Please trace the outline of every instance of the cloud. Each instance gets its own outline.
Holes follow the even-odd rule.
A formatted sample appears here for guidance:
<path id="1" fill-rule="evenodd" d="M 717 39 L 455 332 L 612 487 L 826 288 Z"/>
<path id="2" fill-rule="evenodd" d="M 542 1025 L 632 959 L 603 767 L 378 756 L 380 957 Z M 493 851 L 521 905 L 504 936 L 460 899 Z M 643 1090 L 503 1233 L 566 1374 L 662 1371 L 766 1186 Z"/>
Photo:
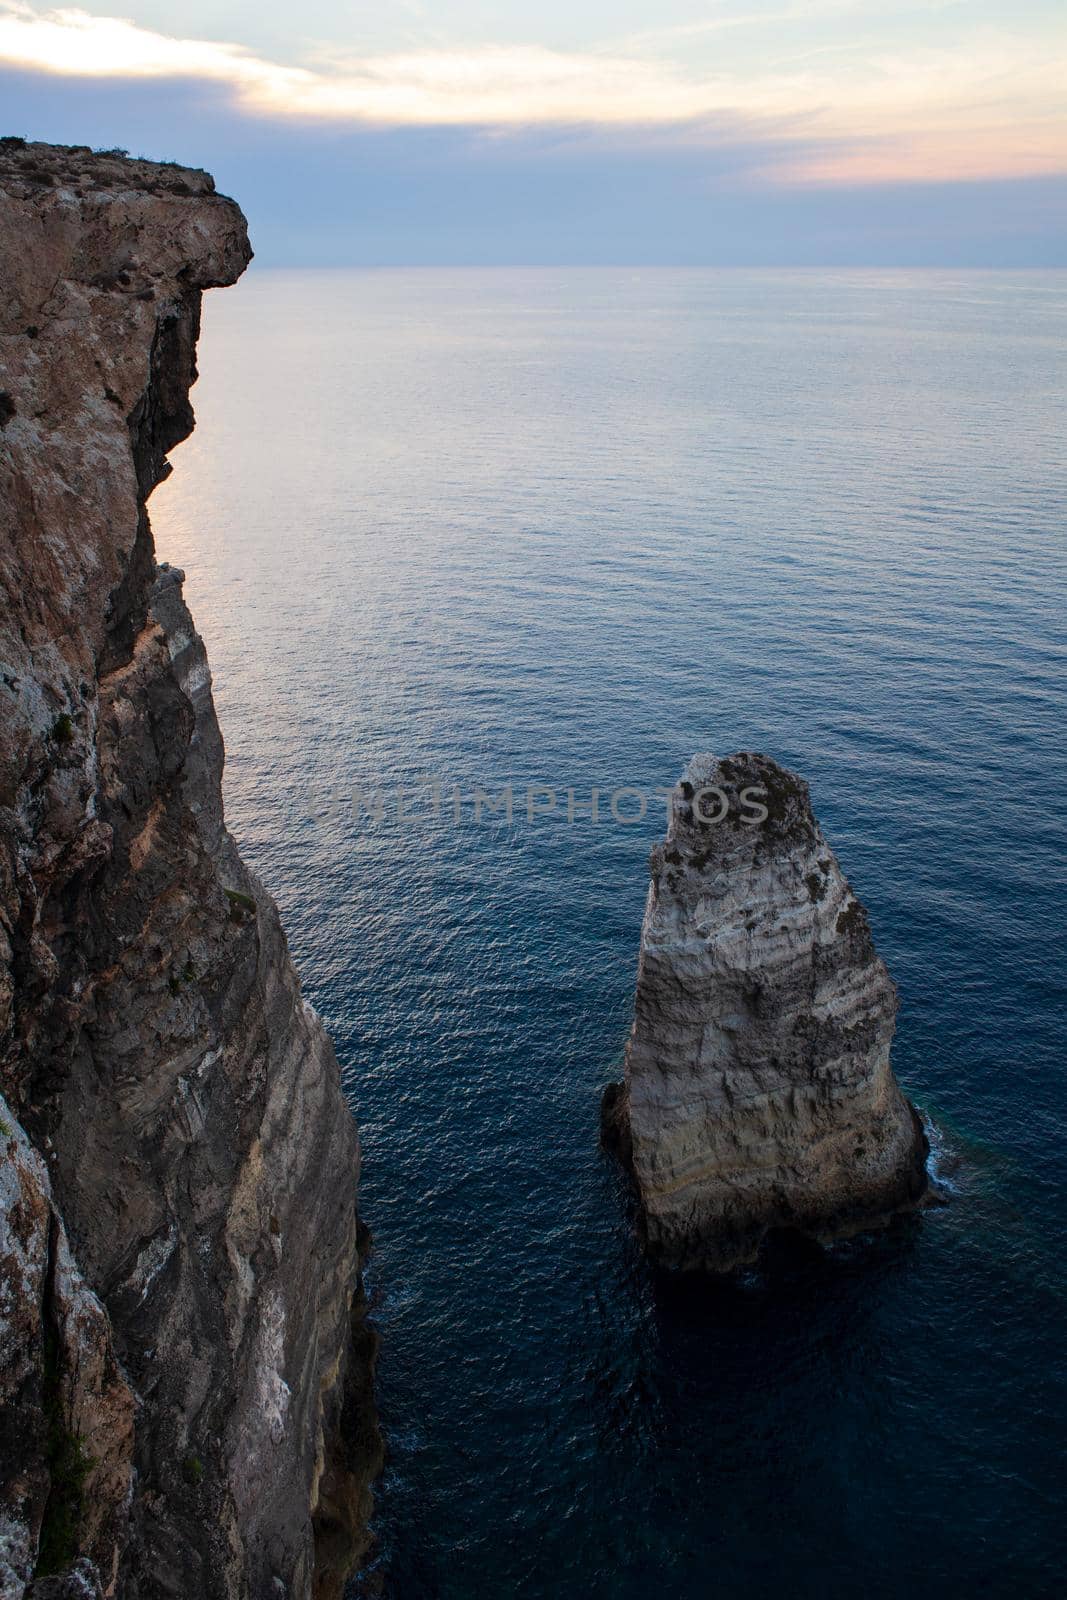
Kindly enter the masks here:
<path id="1" fill-rule="evenodd" d="M 1067 177 L 953 183 L 799 184 L 765 176 L 778 158 L 827 159 L 828 150 L 792 136 L 777 146 L 766 135 L 750 140 L 723 119 L 712 142 L 709 130 L 537 126 L 501 134 L 468 127 L 377 127 L 367 123 L 251 117 L 237 108 L 227 84 L 193 79 L 58 77 L 0 67 L 0 99 L 8 128 L 27 137 L 112 147 L 209 169 L 223 191 L 238 198 L 249 219 L 258 270 L 266 266 L 625 264 L 715 266 L 1061 266 L 1067 263 Z"/>
<path id="2" fill-rule="evenodd" d="M 767 145 L 767 170 L 796 182 L 819 183 L 1031 176 L 1067 171 L 1067 117 L 1062 94 L 1066 53 L 991 29 L 970 36 L 966 50 L 939 48 L 895 53 L 816 53 L 753 72 L 699 71 L 622 49 L 569 52 L 533 45 L 414 51 L 356 57 L 322 53 L 312 65 L 288 65 L 266 59 L 237 44 L 170 37 L 122 19 L 66 9 L 45 12 L 0 0 L 0 63 L 61 77 L 122 80 L 192 79 L 223 86 L 238 110 L 251 117 L 371 127 L 473 127 L 507 133 L 540 125 L 674 131 L 681 140 L 714 143 L 725 125 Z"/>

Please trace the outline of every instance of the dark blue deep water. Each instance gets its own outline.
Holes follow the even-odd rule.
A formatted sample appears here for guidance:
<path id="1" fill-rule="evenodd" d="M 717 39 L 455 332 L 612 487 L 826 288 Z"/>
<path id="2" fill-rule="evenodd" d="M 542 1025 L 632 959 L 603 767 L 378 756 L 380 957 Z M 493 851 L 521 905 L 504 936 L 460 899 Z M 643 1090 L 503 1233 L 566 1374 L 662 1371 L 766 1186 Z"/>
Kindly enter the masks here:
<path id="1" fill-rule="evenodd" d="M 308 994 L 330 1027 L 365 1143 L 361 1206 L 378 1242 L 369 1281 L 382 1334 L 380 1404 L 389 1444 L 372 1581 L 397 1600 L 750 1600 L 1061 1595 L 1067 1558 L 1067 1489 L 1060 1451 L 1065 1410 L 1064 796 L 1067 791 L 1067 274 L 783 273 L 587 271 L 256 273 L 206 306 L 197 431 L 153 505 L 160 555 L 188 568 L 187 592 L 209 648 L 228 753 L 228 815 L 243 848 L 279 899 Z M 907 1090 L 933 1121 L 952 1204 L 888 1235 L 722 1284 L 654 1281 L 635 1254 L 619 1175 L 597 1150 L 597 1102 L 627 1036 L 648 850 L 664 826 L 658 802 L 641 823 L 565 817 L 565 789 L 669 786 L 693 751 L 763 749 L 807 776 L 821 821 L 863 900 L 903 998 L 894 1061 Z M 436 778 L 463 791 L 516 784 L 516 817 L 419 813 L 398 822 L 395 791 Z M 522 810 L 528 782 L 555 788 L 560 809 L 529 822 Z"/>

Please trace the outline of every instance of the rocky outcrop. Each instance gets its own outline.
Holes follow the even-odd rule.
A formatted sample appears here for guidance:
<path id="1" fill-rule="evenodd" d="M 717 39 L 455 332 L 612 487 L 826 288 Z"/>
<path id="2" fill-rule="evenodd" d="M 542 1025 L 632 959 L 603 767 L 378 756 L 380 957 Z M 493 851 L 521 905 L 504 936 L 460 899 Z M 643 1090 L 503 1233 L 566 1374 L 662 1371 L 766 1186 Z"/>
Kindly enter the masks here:
<path id="1" fill-rule="evenodd" d="M 701 754 L 692 760 L 674 794 L 666 843 L 652 852 L 650 886 L 641 937 L 634 1026 L 626 1050 L 625 1083 L 609 1087 L 604 1103 L 605 1134 L 623 1151 L 635 1178 L 642 1232 L 652 1259 L 669 1266 L 723 1270 L 754 1260 L 767 1236 L 781 1229 L 824 1240 L 877 1225 L 920 1202 L 926 1188 L 926 1143 L 919 1117 L 898 1088 L 889 1060 L 897 1003 L 895 987 L 873 946 L 868 921 L 813 816 L 806 784 L 761 754 L 743 753 L 724 760 Z"/>
<path id="2" fill-rule="evenodd" d="M 73 1262 L 64 1226 L 54 1204 L 47 1169 L 0 1095 L 0 1513 L 0 1594 L 22 1594 L 39 1565 L 46 1570 L 67 1566 L 77 1549 L 85 1551 L 92 1579 L 111 1593 L 117 1576 L 133 1482 L 134 1398 L 116 1362 L 108 1317 Z"/>
<path id="3" fill-rule="evenodd" d="M 76 1592 L 213 1597 L 336 1594 L 360 1543 L 379 1446 L 369 1390 L 374 1338 L 362 1322 L 357 1138 L 328 1038 L 301 994 L 273 901 L 242 862 L 222 819 L 222 749 L 205 655 L 181 596 L 181 573 L 156 563 L 145 503 L 193 421 L 189 403 L 202 289 L 234 282 L 250 258 L 243 216 L 200 171 L 3 140 L 0 155 L 0 1080 L 6 1098 L 0 1302 L 18 1337 L 2 1371 L 3 1437 L 21 1441 L 4 1481 L 0 1544 L 14 1595 L 36 1568 L 37 1589 Z M 79 1483 L 64 1486 L 63 1456 Z"/>

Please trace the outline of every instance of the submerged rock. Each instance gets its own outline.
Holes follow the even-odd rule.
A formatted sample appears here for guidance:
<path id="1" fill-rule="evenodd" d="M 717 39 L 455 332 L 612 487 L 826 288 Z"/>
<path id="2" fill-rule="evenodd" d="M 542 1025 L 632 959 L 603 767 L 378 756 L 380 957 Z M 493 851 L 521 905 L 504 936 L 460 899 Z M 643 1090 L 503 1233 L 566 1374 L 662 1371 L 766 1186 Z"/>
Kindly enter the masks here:
<path id="1" fill-rule="evenodd" d="M 6 1593 L 19 1594 L 33 1569 L 59 1593 L 90 1585 L 125 1596 L 335 1595 L 365 1536 L 369 1483 L 381 1456 L 369 1386 L 374 1340 L 362 1319 L 358 1141 L 328 1036 L 301 994 L 274 903 L 242 862 L 222 816 L 222 749 L 205 653 L 181 596 L 181 572 L 157 565 L 145 501 L 170 468 L 166 453 L 189 433 L 201 290 L 235 282 L 250 258 L 244 217 L 201 171 L 0 139 L 0 1084 L 10 1106 L 0 1237 L 0 1302 L 18 1318 L 19 1355 L 0 1370 L 0 1439 L 19 1443 L 0 1491 L 0 1562 L 7 1560 Z M 62 1415 L 80 1487 L 48 1561 L 38 1545 L 61 1474 L 48 1416 Z"/>
<path id="2" fill-rule="evenodd" d="M 632 1169 L 639 1200 L 641 1229 L 651 1258 L 670 1267 L 724 1270 L 754 1260 L 768 1235 L 783 1229 L 823 1241 L 871 1227 L 921 1202 L 926 1188 L 926 1141 L 918 1115 L 901 1092 L 889 1063 L 898 996 L 873 944 L 867 918 L 813 817 L 807 784 L 763 755 L 744 753 L 719 761 L 707 754 L 694 757 L 674 795 L 666 843 L 651 852 L 651 881 L 642 930 L 634 1024 L 627 1047 L 624 1084 L 610 1086 L 604 1101 L 604 1130 Z"/>

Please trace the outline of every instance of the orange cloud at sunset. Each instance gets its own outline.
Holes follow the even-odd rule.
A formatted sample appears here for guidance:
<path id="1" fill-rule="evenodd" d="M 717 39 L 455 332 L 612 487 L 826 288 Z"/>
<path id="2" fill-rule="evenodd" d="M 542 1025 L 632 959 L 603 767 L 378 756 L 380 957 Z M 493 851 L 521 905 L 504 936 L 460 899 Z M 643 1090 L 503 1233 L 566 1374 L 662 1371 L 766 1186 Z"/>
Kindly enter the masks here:
<path id="1" fill-rule="evenodd" d="M 752 141 L 768 141 L 767 174 L 801 185 L 1040 176 L 1067 171 L 1066 53 L 1004 30 L 978 31 L 963 52 L 901 46 L 881 54 L 818 52 L 790 60 L 761 59 L 742 68 L 693 67 L 622 44 L 602 50 L 564 51 L 533 44 L 414 50 L 353 57 L 324 48 L 314 61 L 285 65 L 238 44 L 166 35 L 130 21 L 69 9 L 42 12 L 20 4 L 0 6 L 0 63 L 25 70 L 84 79 L 200 79 L 220 86 L 247 117 L 392 127 L 472 126 L 502 132 L 545 125 L 669 130 L 685 141 L 713 140 L 723 121 Z"/>

